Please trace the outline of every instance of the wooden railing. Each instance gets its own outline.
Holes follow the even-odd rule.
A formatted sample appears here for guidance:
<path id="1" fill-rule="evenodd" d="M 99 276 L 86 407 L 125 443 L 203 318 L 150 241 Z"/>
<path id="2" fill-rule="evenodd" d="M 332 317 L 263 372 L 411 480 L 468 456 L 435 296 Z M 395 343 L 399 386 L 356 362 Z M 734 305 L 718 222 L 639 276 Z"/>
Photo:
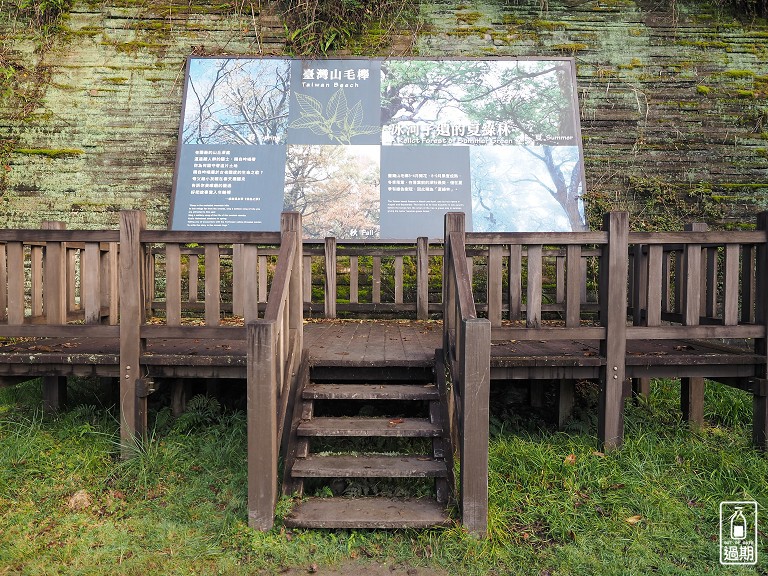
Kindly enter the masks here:
<path id="1" fill-rule="evenodd" d="M 117 338 L 119 333 L 118 320 L 118 233 L 110 231 L 66 231 L 62 222 L 45 222 L 42 230 L 0 230 L 0 337 L 11 338 L 25 337 L 100 338 Z M 43 380 L 43 408 L 48 411 L 54 411 L 66 399 L 66 380 L 56 376 L 45 376 Z"/>
<path id="2" fill-rule="evenodd" d="M 247 389 L 248 397 L 248 502 L 250 527 L 266 531 L 272 527 L 278 494 L 278 456 L 285 423 L 290 421 L 290 400 L 293 396 L 302 352 L 303 301 L 302 288 L 301 219 L 299 213 L 283 213 L 281 225 L 282 243 L 264 317 L 247 325 L 248 363 Z"/>
<path id="3" fill-rule="evenodd" d="M 463 524 L 472 532 L 483 535 L 487 531 L 488 511 L 488 460 L 491 326 L 488 320 L 477 317 L 473 297 L 464 241 L 464 215 L 460 213 L 448 213 L 445 220 L 444 295 L 443 349 L 446 365 L 451 373 L 452 411 L 458 419 L 458 452 L 460 463 L 460 489 L 459 502 Z"/>
<path id="4" fill-rule="evenodd" d="M 478 298 L 486 301 L 485 309 L 492 324 L 492 340 L 525 341 L 581 340 L 598 342 L 601 371 L 601 417 L 599 423 L 599 438 L 607 449 L 622 442 L 621 409 L 626 368 L 627 341 L 639 340 L 730 339 L 751 341 L 755 353 L 764 357 L 768 340 L 768 279 L 766 215 L 760 214 L 756 231 L 716 232 L 695 224 L 680 232 L 630 233 L 627 213 L 613 213 L 605 216 L 603 231 L 574 233 L 465 233 L 466 255 L 478 254 L 487 266 L 487 283 Z M 702 412 L 690 403 L 703 400 L 703 377 L 683 377 L 683 413 Z M 761 407 L 766 401 L 766 368 L 762 367 L 762 375 L 751 380 L 750 388 Z M 758 407 L 755 412 L 755 444 L 766 446 L 765 427 L 759 423 L 766 410 Z M 709 367 L 711 377 L 718 377 L 717 367 Z M 642 389 L 648 382 L 637 382 Z"/>
<path id="5" fill-rule="evenodd" d="M 94 336 L 117 336 L 117 243 L 118 233 L 113 231 L 66 231 L 60 223 L 47 223 L 46 229 L 38 230 L 0 230 L 0 330 L 0 336 L 6 337 L 67 336 L 82 335 L 84 324 Z M 101 323 L 109 324 L 101 329 L 92 326 Z"/>
<path id="6" fill-rule="evenodd" d="M 321 314 L 327 318 L 335 318 L 338 312 L 362 315 L 391 314 L 401 316 L 408 314 L 419 319 L 427 319 L 430 313 L 440 312 L 442 304 L 439 299 L 439 274 L 435 273 L 431 283 L 435 288 L 430 295 L 430 259 L 442 258 L 442 247 L 429 244 L 427 237 L 421 237 L 412 243 L 378 241 L 374 243 L 340 243 L 334 238 L 326 238 L 324 242 L 304 241 L 304 278 L 305 310 L 310 314 Z M 319 286 L 322 297 L 316 299 L 313 295 L 313 286 Z M 313 273 L 313 262 L 321 274 Z"/>

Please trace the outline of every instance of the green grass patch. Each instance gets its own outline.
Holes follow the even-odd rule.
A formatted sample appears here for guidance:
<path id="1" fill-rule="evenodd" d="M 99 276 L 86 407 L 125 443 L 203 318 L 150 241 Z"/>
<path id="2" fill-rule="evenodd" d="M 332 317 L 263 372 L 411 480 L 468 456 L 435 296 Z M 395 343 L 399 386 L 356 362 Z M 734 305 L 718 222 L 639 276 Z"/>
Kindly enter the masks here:
<path id="1" fill-rule="evenodd" d="M 758 500 L 762 521 L 768 500 L 768 460 L 750 446 L 751 396 L 717 384 L 707 383 L 704 427 L 693 431 L 679 418 L 679 383 L 654 380 L 650 399 L 626 406 L 624 448 L 603 455 L 595 438 L 597 390 L 591 385 L 578 386 L 576 410 L 565 431 L 557 431 L 529 409 L 510 404 L 493 406 L 493 433 L 490 449 L 490 522 L 488 539 L 470 537 L 461 527 L 422 531 L 338 531 L 286 530 L 281 521 L 292 505 L 290 498 L 279 501 L 276 528 L 265 534 L 247 528 L 246 495 L 246 425 L 244 413 L 202 396 L 191 399 L 186 414 L 174 419 L 165 405 L 154 405 L 150 438 L 130 446 L 135 458 L 121 461 L 114 398 L 92 381 L 70 383 L 70 408 L 56 416 L 42 414 L 39 382 L 29 382 L 0 392 L 0 574 L 233 574 L 278 573 L 286 568 L 331 565 L 355 559 L 441 568 L 447 573 L 513 575 L 744 574 L 766 573 L 766 538 L 761 535 L 759 568 L 722 568 L 718 563 L 718 504 L 724 500 Z"/>

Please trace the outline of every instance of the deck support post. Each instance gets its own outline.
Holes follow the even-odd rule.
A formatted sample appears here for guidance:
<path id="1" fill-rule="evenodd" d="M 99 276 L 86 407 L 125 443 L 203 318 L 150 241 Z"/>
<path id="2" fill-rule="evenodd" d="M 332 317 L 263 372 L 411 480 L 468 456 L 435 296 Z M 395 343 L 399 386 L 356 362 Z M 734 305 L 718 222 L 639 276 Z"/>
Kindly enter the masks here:
<path id="1" fill-rule="evenodd" d="M 756 258 L 755 314 L 757 323 L 761 324 L 764 329 L 764 336 L 755 340 L 755 352 L 764 357 L 768 355 L 768 237 L 765 242 L 757 247 Z M 764 452 L 768 450 L 768 385 L 756 385 L 753 391 L 753 444 Z M 768 212 L 761 212 L 757 217 L 757 229 L 765 232 L 768 236 Z M 760 365 L 757 381 L 764 383 L 768 377 L 768 363 Z"/>
<path id="2" fill-rule="evenodd" d="M 556 381 L 557 391 L 558 419 L 558 429 L 562 430 L 567 422 L 572 416 L 575 403 L 575 381 L 571 379 L 560 379 Z"/>
<path id="3" fill-rule="evenodd" d="M 271 529 L 274 523 L 274 507 L 277 500 L 278 462 L 277 413 L 277 368 L 275 364 L 274 333 L 275 326 L 273 322 L 258 320 L 247 325 L 247 423 L 248 453 L 247 459 L 248 483 L 248 515 L 250 528 L 266 531 Z"/>
<path id="4" fill-rule="evenodd" d="M 491 325 L 489 319 L 471 318 L 461 322 L 462 335 L 459 340 L 464 344 L 458 352 L 460 366 L 463 371 L 460 375 L 462 386 L 461 395 L 462 401 L 460 435 L 461 448 L 460 481 L 462 522 L 469 532 L 483 536 L 487 533 L 488 519 L 489 410 Z"/>
<path id="5" fill-rule="evenodd" d="M 123 457 L 129 457 L 132 452 L 130 448 L 135 436 L 143 436 L 146 432 L 146 397 L 140 398 L 137 394 L 137 382 L 142 376 L 140 366 L 140 362 L 144 344 L 141 338 L 141 326 L 145 319 L 145 288 L 144 275 L 146 271 L 145 255 L 141 242 L 141 233 L 146 227 L 146 215 L 140 211 L 129 210 L 120 212 L 120 256 L 119 260 L 120 280 L 120 422 L 122 453 Z"/>
<path id="6" fill-rule="evenodd" d="M 683 419 L 695 426 L 701 426 L 704 422 L 704 395 L 705 383 L 703 377 L 685 377 L 680 379 L 681 387 L 681 410 Z"/>
<path id="7" fill-rule="evenodd" d="M 608 241 L 601 258 L 601 303 L 600 316 L 601 322 L 606 329 L 606 337 L 600 344 L 600 351 L 606 362 L 605 366 L 601 369 L 598 432 L 600 442 L 604 449 L 618 448 L 623 442 L 623 388 L 625 377 L 626 346 L 627 296 L 628 266 L 628 212 L 612 212 L 604 216 L 603 228 L 608 234 Z"/>
<path id="8" fill-rule="evenodd" d="M 66 402 L 67 394 L 67 378 L 59 376 L 45 376 L 43 379 L 43 408 L 45 412 L 52 413 L 59 411 Z"/>

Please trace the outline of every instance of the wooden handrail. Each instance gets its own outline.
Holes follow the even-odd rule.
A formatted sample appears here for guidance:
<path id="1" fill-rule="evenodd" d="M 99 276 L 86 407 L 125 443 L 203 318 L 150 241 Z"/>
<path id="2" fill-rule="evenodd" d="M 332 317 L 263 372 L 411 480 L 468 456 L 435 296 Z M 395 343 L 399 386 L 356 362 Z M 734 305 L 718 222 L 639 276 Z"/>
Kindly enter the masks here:
<path id="1" fill-rule="evenodd" d="M 445 216 L 445 249 L 443 278 L 444 336 L 443 352 L 453 385 L 451 390 L 460 428 L 458 452 L 460 464 L 460 486 L 459 505 L 464 526 L 474 534 L 483 535 L 487 532 L 488 516 L 488 462 L 491 324 L 487 319 L 478 318 L 474 301 L 464 239 L 464 214 L 450 213 Z"/>
<path id="2" fill-rule="evenodd" d="M 302 275 L 301 271 L 303 259 L 298 247 L 300 243 L 301 219 L 299 213 L 283 213 L 281 225 L 281 245 L 276 269 L 263 318 L 249 323 L 246 327 L 248 355 L 247 381 L 248 399 L 247 421 L 248 431 L 248 506 L 250 527 L 268 531 L 274 524 L 274 512 L 278 494 L 277 489 L 278 454 L 286 422 L 290 421 L 290 400 L 295 393 L 302 348 L 303 314 Z"/>

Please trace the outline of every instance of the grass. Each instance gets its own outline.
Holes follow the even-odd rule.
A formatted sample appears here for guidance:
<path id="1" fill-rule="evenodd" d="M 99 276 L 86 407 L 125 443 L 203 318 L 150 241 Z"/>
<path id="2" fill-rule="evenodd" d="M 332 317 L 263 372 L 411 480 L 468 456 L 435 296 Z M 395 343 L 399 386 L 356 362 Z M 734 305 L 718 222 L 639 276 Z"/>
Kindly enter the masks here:
<path id="1" fill-rule="evenodd" d="M 567 431 L 557 432 L 534 416 L 521 417 L 510 405 L 494 406 L 494 432 L 490 452 L 490 536 L 482 541 L 466 534 L 459 526 L 433 531 L 286 531 L 280 520 L 292 503 L 288 499 L 279 502 L 277 527 L 268 533 L 253 532 L 246 525 L 245 414 L 200 397 L 185 416 L 174 420 L 167 407 L 156 406 L 151 437 L 133 446 L 134 459 L 119 461 L 118 427 L 108 394 L 87 381 L 70 385 L 70 409 L 56 416 L 42 416 L 39 384 L 34 381 L 0 391 L 0 574 L 231 574 L 278 573 L 286 568 L 331 565 L 347 560 L 380 561 L 445 569 L 446 573 L 543 575 L 720 574 L 768 574 L 766 538 L 761 535 L 759 567 L 721 567 L 718 563 L 718 505 L 721 500 L 758 500 L 763 522 L 768 498 L 768 460 L 750 447 L 751 397 L 716 384 L 707 384 L 705 427 L 693 431 L 679 420 L 677 384 L 666 381 L 654 381 L 651 399 L 626 407 L 626 443 L 620 451 L 599 453 L 594 435 L 596 391 L 588 385 L 579 386 L 577 409 Z"/>

